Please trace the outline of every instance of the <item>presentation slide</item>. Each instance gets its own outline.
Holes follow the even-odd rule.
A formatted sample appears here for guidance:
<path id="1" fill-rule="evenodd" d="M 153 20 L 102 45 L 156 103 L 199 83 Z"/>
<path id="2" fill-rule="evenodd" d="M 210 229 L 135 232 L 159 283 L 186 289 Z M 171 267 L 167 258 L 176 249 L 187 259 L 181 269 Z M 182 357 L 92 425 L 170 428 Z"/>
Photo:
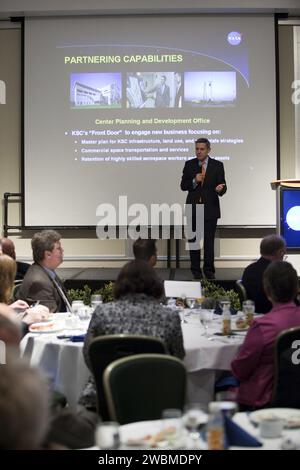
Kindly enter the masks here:
<path id="1" fill-rule="evenodd" d="M 24 134 L 25 144 L 24 158 L 25 226 L 96 226 L 105 207 L 115 209 L 116 225 L 128 225 L 138 213 L 141 203 L 145 208 L 144 216 L 150 216 L 153 205 L 161 205 L 167 213 L 173 204 L 185 205 L 186 194 L 180 190 L 181 175 L 186 160 L 194 157 L 195 140 L 203 136 L 211 141 L 211 157 L 223 161 L 228 189 L 221 201 L 222 217 L 218 225 L 231 226 L 270 226 L 276 224 L 275 195 L 269 183 L 276 178 L 276 117 L 274 19 L 270 16 L 160 16 L 57 18 L 30 18 L 25 20 Z M 156 223 L 165 224 L 163 217 Z"/>

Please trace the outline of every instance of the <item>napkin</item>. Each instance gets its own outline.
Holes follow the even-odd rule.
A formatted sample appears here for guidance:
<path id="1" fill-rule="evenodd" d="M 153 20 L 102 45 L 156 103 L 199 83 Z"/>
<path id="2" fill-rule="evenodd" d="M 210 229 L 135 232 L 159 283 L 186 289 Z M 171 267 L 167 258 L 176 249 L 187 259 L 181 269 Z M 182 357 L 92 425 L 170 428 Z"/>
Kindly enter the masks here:
<path id="1" fill-rule="evenodd" d="M 214 313 L 217 315 L 222 315 L 223 311 L 220 305 L 218 303 L 214 311 Z M 237 310 L 236 310 L 232 307 L 231 306 L 230 311 L 231 315 L 236 315 L 238 313 Z"/>
<path id="2" fill-rule="evenodd" d="M 226 447 L 232 446 L 249 447 L 261 447 L 263 444 L 253 436 L 247 432 L 233 421 L 233 420 L 226 415 L 224 415 L 225 436 L 226 442 Z"/>
<path id="3" fill-rule="evenodd" d="M 75 335 L 70 337 L 70 341 L 73 342 L 84 342 L 84 341 L 86 334 L 82 334 L 78 335 Z"/>

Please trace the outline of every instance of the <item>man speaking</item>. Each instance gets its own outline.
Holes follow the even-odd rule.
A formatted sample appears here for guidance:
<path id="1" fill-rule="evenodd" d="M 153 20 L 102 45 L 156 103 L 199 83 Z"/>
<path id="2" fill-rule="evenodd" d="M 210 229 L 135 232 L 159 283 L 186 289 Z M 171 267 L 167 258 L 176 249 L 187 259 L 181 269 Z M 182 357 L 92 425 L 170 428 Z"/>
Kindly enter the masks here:
<path id="1" fill-rule="evenodd" d="M 217 219 L 220 218 L 220 213 L 219 196 L 222 196 L 227 191 L 223 163 L 208 156 L 211 148 L 209 140 L 205 138 L 199 138 L 195 143 L 195 148 L 196 158 L 188 160 L 185 164 L 181 181 L 181 190 L 188 192 L 186 203 L 191 205 L 191 210 L 192 219 L 190 222 L 194 233 L 196 230 L 196 210 L 197 204 L 203 204 L 204 208 L 204 259 L 203 270 L 207 279 L 215 279 L 214 254 L 214 241 L 217 223 Z M 195 249 L 192 245 L 196 238 L 188 240 L 191 264 L 191 270 L 195 279 L 200 279 L 203 277 L 201 267 L 201 256 L 200 247 Z"/>

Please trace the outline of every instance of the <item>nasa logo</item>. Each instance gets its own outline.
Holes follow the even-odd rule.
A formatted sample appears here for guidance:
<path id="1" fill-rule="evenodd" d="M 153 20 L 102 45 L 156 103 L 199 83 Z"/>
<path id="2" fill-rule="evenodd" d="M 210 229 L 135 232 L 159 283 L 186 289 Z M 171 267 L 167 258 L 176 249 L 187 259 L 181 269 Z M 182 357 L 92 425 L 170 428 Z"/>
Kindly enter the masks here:
<path id="1" fill-rule="evenodd" d="M 242 34 L 239 32 L 233 31 L 229 33 L 228 32 L 227 39 L 228 43 L 232 45 L 239 45 L 241 42 L 242 38 Z"/>

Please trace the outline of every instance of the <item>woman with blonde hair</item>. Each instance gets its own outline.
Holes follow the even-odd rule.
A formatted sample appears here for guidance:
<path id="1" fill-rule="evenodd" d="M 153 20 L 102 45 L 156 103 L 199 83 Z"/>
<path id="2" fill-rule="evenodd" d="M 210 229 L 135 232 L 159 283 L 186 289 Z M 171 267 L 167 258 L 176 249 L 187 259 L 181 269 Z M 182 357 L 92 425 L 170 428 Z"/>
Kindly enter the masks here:
<path id="1" fill-rule="evenodd" d="M 9 305 L 10 309 L 6 309 L 7 315 L 13 319 L 19 312 L 20 316 L 16 317 L 22 319 L 23 333 L 26 334 L 28 325 L 47 319 L 49 315 L 49 310 L 47 307 L 40 305 L 29 308 L 28 304 L 22 300 L 18 300 L 12 303 L 12 293 L 14 285 L 14 281 L 16 272 L 16 262 L 10 256 L 2 254 L 4 255 L 0 255 L 0 305 L 3 304 Z"/>
<path id="2" fill-rule="evenodd" d="M 15 276 L 16 272 L 16 262 L 12 258 L 7 255 L 0 255 L 0 302 L 7 304 L 9 304 L 11 300 L 12 288 L 13 290 Z M 28 306 L 24 301 L 23 303 L 27 306 L 24 308 L 28 308 Z"/>

